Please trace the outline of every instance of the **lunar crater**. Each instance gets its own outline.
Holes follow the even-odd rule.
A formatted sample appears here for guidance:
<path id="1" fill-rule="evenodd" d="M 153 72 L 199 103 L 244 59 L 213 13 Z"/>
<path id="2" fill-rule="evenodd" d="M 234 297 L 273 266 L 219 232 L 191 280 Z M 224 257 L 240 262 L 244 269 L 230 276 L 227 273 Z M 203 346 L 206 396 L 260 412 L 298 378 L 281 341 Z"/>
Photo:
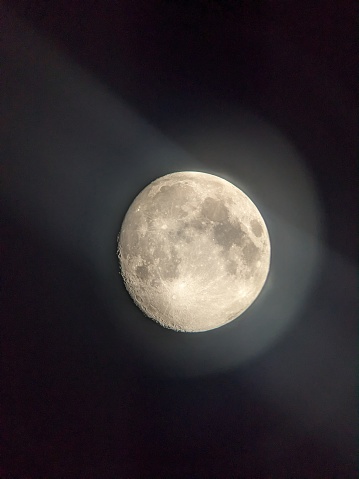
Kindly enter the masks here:
<path id="1" fill-rule="evenodd" d="M 142 281 L 147 280 L 149 276 L 149 272 L 147 266 L 143 265 L 136 267 L 136 274 L 138 278 Z"/>
<path id="2" fill-rule="evenodd" d="M 251 220 L 250 223 L 251 227 L 253 232 L 256 237 L 260 237 L 262 235 L 263 231 L 263 229 L 259 222 L 260 221 L 255 220 Z"/>

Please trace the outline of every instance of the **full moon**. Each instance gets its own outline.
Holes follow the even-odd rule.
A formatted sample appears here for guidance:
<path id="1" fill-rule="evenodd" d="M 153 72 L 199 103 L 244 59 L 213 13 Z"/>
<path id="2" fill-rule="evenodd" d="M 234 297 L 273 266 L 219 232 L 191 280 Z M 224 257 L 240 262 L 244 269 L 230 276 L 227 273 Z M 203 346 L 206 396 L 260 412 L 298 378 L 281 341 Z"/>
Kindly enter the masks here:
<path id="1" fill-rule="evenodd" d="M 226 180 L 210 174 L 198 172 L 177 172 L 158 178 L 142 190 L 132 203 L 125 216 L 118 238 L 118 254 L 121 272 L 126 288 L 136 304 L 147 316 L 163 326 L 177 331 L 192 332 L 208 331 L 224 325 L 241 315 L 256 299 L 264 286 L 270 266 L 270 240 L 264 220 L 254 203 L 238 188 Z"/>

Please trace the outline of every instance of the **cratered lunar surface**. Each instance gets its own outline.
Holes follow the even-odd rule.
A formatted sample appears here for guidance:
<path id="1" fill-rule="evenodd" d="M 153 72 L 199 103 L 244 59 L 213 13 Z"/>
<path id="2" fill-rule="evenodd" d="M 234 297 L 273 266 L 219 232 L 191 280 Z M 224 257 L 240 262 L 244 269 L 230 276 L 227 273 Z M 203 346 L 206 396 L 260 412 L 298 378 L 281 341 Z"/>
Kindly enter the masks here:
<path id="1" fill-rule="evenodd" d="M 239 189 L 228 181 L 213 175 L 199 172 L 178 172 L 161 177 L 150 184 L 135 198 L 124 219 L 118 239 L 118 253 L 121 271 L 126 287 L 134 301 L 145 314 L 167 328 L 179 331 L 198 332 L 217 328 L 235 319 L 251 305 L 262 289 L 268 274 L 270 262 L 270 244 L 268 232 L 262 216 L 251 200 Z"/>

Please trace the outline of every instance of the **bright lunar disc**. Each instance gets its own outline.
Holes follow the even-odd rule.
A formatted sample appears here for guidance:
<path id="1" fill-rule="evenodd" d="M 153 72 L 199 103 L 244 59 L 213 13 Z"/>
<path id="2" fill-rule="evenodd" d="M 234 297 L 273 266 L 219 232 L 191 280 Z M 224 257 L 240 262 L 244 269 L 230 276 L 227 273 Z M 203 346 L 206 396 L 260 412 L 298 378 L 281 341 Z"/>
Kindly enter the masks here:
<path id="1" fill-rule="evenodd" d="M 145 314 L 167 328 L 179 331 L 194 332 L 205 331 L 220 327 L 238 317 L 252 304 L 262 289 L 268 274 L 270 262 L 270 240 L 264 220 L 253 202 L 239 189 L 228 181 L 213 175 L 197 172 L 178 172 L 159 178 L 147 186 L 135 199 L 128 210 L 123 222 L 118 239 L 118 253 L 122 275 L 127 289 L 135 302 Z"/>

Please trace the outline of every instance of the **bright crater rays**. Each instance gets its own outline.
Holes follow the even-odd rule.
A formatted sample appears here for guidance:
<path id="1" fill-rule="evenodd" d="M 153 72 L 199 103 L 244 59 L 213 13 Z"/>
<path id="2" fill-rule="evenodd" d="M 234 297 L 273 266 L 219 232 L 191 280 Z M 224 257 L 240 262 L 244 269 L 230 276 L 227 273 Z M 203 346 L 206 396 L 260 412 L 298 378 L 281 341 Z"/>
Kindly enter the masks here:
<path id="1" fill-rule="evenodd" d="M 167 175 L 156 180 L 145 188 L 135 199 L 125 216 L 118 239 L 118 253 L 122 275 L 127 289 L 134 301 L 145 314 L 165 327 L 180 331 L 197 332 L 217 328 L 235 319 L 251 305 L 262 289 L 268 274 L 270 262 L 270 243 L 267 228 L 261 215 L 251 200 L 240 190 L 228 181 L 210 174 L 195 172 L 180 172 Z"/>

